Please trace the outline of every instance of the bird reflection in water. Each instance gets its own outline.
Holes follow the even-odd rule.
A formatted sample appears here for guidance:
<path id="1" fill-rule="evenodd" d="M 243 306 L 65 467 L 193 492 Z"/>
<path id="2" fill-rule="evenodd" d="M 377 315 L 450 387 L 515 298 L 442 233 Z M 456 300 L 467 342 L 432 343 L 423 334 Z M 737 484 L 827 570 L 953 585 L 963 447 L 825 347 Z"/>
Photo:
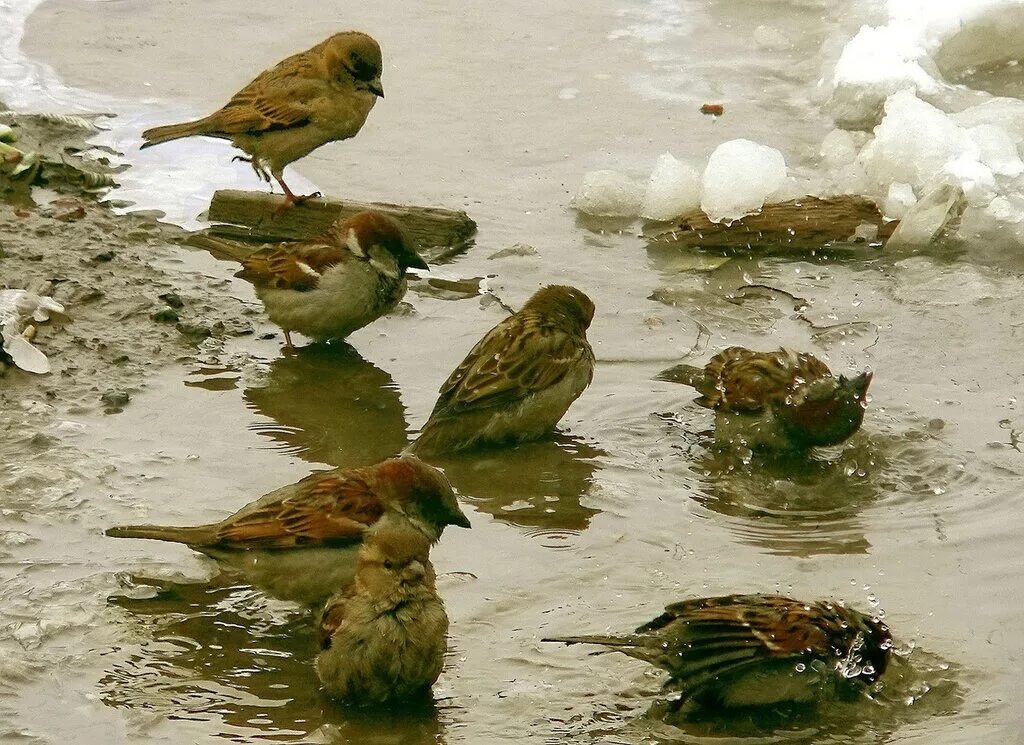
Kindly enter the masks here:
<path id="1" fill-rule="evenodd" d="M 341 705 L 322 693 L 312 663 L 319 648 L 309 617 L 289 604 L 271 600 L 245 585 L 160 583 L 159 587 L 126 587 L 126 595 L 111 597 L 111 603 L 127 611 L 147 641 L 125 645 L 108 656 L 106 673 L 100 681 L 101 697 L 108 706 L 144 712 L 146 738 L 155 736 L 162 720 L 180 720 L 217 721 L 228 739 L 280 739 L 354 744 L 399 743 L 412 745 L 444 743 L 446 703 L 429 696 L 388 708 L 360 708 Z"/>
<path id="2" fill-rule="evenodd" d="M 273 421 L 252 425 L 257 432 L 281 444 L 284 448 L 309 462 L 344 467 L 372 464 L 398 453 L 406 444 L 406 426 L 405 415 L 396 385 L 389 374 L 364 359 L 348 343 L 313 344 L 297 349 L 294 354 L 277 358 L 271 363 L 264 386 L 246 388 L 244 398 L 252 409 Z"/>
<path id="3" fill-rule="evenodd" d="M 581 503 L 591 488 L 604 451 L 578 438 L 557 433 L 553 439 L 524 443 L 509 447 L 477 448 L 470 451 L 431 458 L 431 463 L 442 468 L 462 498 L 473 504 L 476 509 L 523 528 L 551 547 L 563 547 L 570 534 L 585 530 L 598 510 Z"/>

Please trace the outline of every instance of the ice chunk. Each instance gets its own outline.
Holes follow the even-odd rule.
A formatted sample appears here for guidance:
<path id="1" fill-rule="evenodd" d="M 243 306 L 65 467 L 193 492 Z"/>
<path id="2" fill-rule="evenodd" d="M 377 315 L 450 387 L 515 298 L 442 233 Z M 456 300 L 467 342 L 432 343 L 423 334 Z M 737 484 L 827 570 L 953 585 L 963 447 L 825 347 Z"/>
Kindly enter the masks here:
<path id="1" fill-rule="evenodd" d="M 943 170 L 959 183 L 970 206 L 978 207 L 987 205 L 996 196 L 997 186 L 992 172 L 988 167 L 966 154 L 947 162 Z"/>
<path id="2" fill-rule="evenodd" d="M 1001 128 L 1015 141 L 1024 140 L 1024 100 L 1000 97 L 989 100 L 951 115 L 952 119 L 961 126 L 970 129 L 981 125 L 988 124 Z"/>
<path id="3" fill-rule="evenodd" d="M 700 205 L 701 178 L 697 171 L 687 164 L 680 161 L 668 152 L 660 156 L 650 177 L 640 210 L 641 216 L 653 220 L 669 220 L 685 213 L 696 210 Z"/>
<path id="4" fill-rule="evenodd" d="M 895 182 L 890 185 L 887 196 L 884 202 L 883 211 L 885 217 L 893 219 L 900 219 L 917 203 L 917 199 L 912 187 L 908 184 L 900 182 Z"/>
<path id="5" fill-rule="evenodd" d="M 890 95 L 900 90 L 935 92 L 939 86 L 935 80 L 922 66 L 919 60 L 925 55 L 924 49 L 913 30 L 899 25 L 878 27 L 863 26 L 855 37 L 846 44 L 834 69 L 833 80 L 834 91 L 829 102 L 829 108 L 838 124 L 851 128 L 869 128 L 878 120 L 883 104 Z"/>
<path id="6" fill-rule="evenodd" d="M 579 189 L 571 202 L 571 206 L 580 211 L 591 215 L 611 217 L 634 217 L 638 215 L 644 192 L 643 187 L 627 175 L 611 170 L 599 170 L 586 173 Z"/>
<path id="7" fill-rule="evenodd" d="M 964 154 L 977 155 L 978 150 L 966 135 L 966 131 L 940 110 L 922 101 L 909 91 L 902 91 L 890 96 L 885 105 L 885 116 L 875 131 L 875 139 L 862 149 L 861 158 L 869 176 L 884 187 L 894 181 L 907 183 L 919 188 L 930 182 L 949 160 L 957 158 Z"/>
<path id="8" fill-rule="evenodd" d="M 856 157 L 858 149 L 853 136 L 848 130 L 834 129 L 823 139 L 820 150 L 820 154 L 826 166 L 830 168 L 839 168 L 853 162 Z"/>
<path id="9" fill-rule="evenodd" d="M 980 160 L 996 174 L 1014 177 L 1024 173 L 1024 163 L 1019 156 L 1015 143 L 1003 128 L 990 124 L 984 124 L 967 129 L 968 136 L 980 152 Z"/>
<path id="10" fill-rule="evenodd" d="M 949 223 L 961 215 L 966 205 L 966 200 L 962 190 L 958 185 L 945 183 L 938 186 L 926 193 L 913 208 L 908 211 L 890 238 L 887 245 L 892 248 L 901 245 L 925 245 L 931 243 Z"/>
<path id="11" fill-rule="evenodd" d="M 712 222 L 733 220 L 761 209 L 767 196 L 783 186 L 787 173 L 784 157 L 778 150 L 742 138 L 721 143 L 711 155 L 703 175 L 701 207 Z"/>

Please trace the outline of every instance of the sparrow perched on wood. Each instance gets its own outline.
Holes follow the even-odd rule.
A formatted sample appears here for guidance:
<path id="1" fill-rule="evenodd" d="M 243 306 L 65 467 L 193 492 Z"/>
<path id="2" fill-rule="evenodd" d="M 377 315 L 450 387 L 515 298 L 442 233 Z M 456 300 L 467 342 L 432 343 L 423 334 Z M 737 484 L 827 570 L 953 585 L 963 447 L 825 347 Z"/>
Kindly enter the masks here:
<path id="1" fill-rule="evenodd" d="M 204 118 L 190 122 L 156 127 L 145 131 L 143 148 L 184 137 L 205 136 L 226 139 L 252 157 L 239 159 L 248 160 L 258 175 L 269 183 L 271 175 L 285 192 L 284 207 L 318 195 L 296 196 L 283 181 L 283 168 L 329 142 L 351 138 L 358 133 L 378 98 L 385 94 L 381 85 L 382 59 L 379 43 L 364 33 L 349 31 L 336 34 L 306 51 L 290 56 L 260 75 L 232 97 L 224 107 Z"/>
<path id="2" fill-rule="evenodd" d="M 772 352 L 757 352 L 741 347 L 730 347 L 715 355 L 703 369 L 681 364 L 660 373 L 657 379 L 689 385 L 701 393 L 696 403 L 716 411 L 716 441 L 725 444 L 777 450 L 801 449 L 838 444 L 855 433 L 863 421 L 867 390 L 873 375 L 868 371 L 850 379 L 843 376 L 835 377 L 824 363 L 809 353 L 799 353 L 785 348 Z"/>
<path id="3" fill-rule="evenodd" d="M 535 440 L 551 432 L 571 404 L 592 381 L 595 358 L 585 333 L 594 316 L 594 304 L 586 294 L 573 287 L 551 285 L 538 290 L 519 311 L 495 326 L 475 346 L 442 386 L 439 397 L 417 440 L 407 449 L 411 452 L 438 452 L 462 450 L 476 445 Z"/>
<path id="4" fill-rule="evenodd" d="M 812 703 L 861 691 L 877 681 L 887 668 L 893 643 L 888 627 L 879 620 L 829 601 L 806 603 L 784 597 L 755 594 L 687 600 L 667 606 L 664 613 L 627 636 L 574 636 L 546 638 L 542 641 L 599 644 L 667 670 L 671 677 L 667 687 L 680 692 L 671 709 L 712 707 L 716 708 L 758 706 L 786 703 Z"/>
<path id="5" fill-rule="evenodd" d="M 379 530 L 365 541 L 360 551 L 354 581 L 348 589 L 328 600 L 317 625 L 322 650 L 316 660 L 317 673 L 328 693 L 352 703 L 379 704 L 425 692 L 441 674 L 447 647 L 448 616 L 435 586 L 435 572 L 428 556 L 430 543 L 421 532 L 402 527 Z"/>
<path id="6" fill-rule="evenodd" d="M 190 527 L 143 525 L 108 528 L 105 535 L 121 538 L 141 538 L 182 543 L 242 573 L 253 584 L 280 598 L 314 605 L 351 583 L 361 542 L 379 530 L 405 527 L 418 531 L 428 543 L 438 541 L 446 525 L 470 526 L 444 473 L 413 456 L 401 456 L 367 467 L 322 471 L 269 493 L 219 523 Z"/>
<path id="7" fill-rule="evenodd" d="M 252 283 L 271 320 L 283 328 L 288 348 L 292 347 L 291 332 L 296 331 L 317 340 L 342 339 L 391 311 L 404 296 L 407 288 L 406 273 L 408 268 L 429 269 L 411 240 L 396 220 L 379 212 L 370 210 L 339 220 L 320 237 L 306 241 L 268 245 L 261 248 L 204 235 L 191 236 L 188 243 L 241 263 L 244 268 L 235 275 Z"/>

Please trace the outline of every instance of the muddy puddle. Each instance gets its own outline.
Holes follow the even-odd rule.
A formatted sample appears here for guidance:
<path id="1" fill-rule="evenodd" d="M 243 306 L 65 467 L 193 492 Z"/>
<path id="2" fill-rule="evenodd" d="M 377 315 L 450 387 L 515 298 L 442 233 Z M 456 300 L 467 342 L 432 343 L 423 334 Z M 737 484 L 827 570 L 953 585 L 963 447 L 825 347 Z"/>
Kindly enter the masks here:
<path id="1" fill-rule="evenodd" d="M 43 379 L 9 372 L 0 382 L 4 402 L 0 504 L 0 740 L 15 742 L 295 742 L 380 743 L 599 742 L 1002 743 L 1020 737 L 1018 618 L 1024 586 L 1020 508 L 1024 314 L 1019 247 L 972 243 L 890 252 L 862 249 L 830 257 L 734 257 L 699 260 L 639 239 L 639 225 L 582 221 L 566 206 L 584 171 L 608 166 L 643 176 L 662 151 L 703 159 L 722 140 L 744 136 L 782 149 L 790 162 L 813 167 L 820 141 L 832 125 L 817 99 L 817 81 L 852 33 L 879 11 L 872 3 L 585 2 L 573 8 L 530 1 L 495 8 L 384 3 L 360 9 L 300 0 L 284 8 L 215 0 L 202 5 L 56 0 L 0 5 L 26 32 L 0 37 L 7 88 L 0 97 L 18 108 L 113 111 L 102 141 L 134 163 L 112 198 L 161 212 L 178 225 L 194 223 L 217 186 L 261 188 L 226 146 L 204 141 L 136 153 L 141 127 L 211 109 L 265 65 L 342 27 L 366 28 L 385 48 L 387 96 L 356 140 L 322 148 L 297 169 L 324 192 L 353 198 L 463 208 L 480 224 L 475 247 L 437 271 L 444 277 L 482 277 L 504 302 L 517 307 L 541 282 L 575 283 L 593 297 L 599 311 L 589 334 L 599 361 L 594 383 L 570 410 L 556 440 L 441 463 L 464 498 L 474 529 L 448 532 L 432 553 L 451 620 L 450 656 L 430 703 L 389 712 L 359 712 L 337 706 L 320 692 L 311 664 L 317 648 L 302 609 L 258 594 L 181 546 L 103 538 L 107 525 L 136 522 L 184 524 L 212 520 L 318 467 L 370 463 L 399 450 L 427 417 L 439 384 L 477 339 L 504 315 L 499 304 L 410 292 L 410 311 L 387 317 L 340 344 L 281 354 L 281 338 L 229 265 L 175 244 L 175 228 L 129 227 L 91 205 L 78 242 L 54 247 L 42 213 L 19 219 L 0 205 L 3 248 L 31 282 L 71 274 L 82 287 L 96 271 L 107 300 L 93 305 L 68 291 L 70 322 L 43 332 L 57 372 Z M 643 716 L 664 679 L 640 662 L 540 644 L 543 635 L 631 629 L 679 598 L 730 592 L 770 592 L 839 599 L 883 613 L 900 644 L 898 672 L 877 704 L 852 703 L 804 720 L 695 723 L 681 730 Z M 864 429 L 843 446 L 796 460 L 720 456 L 708 446 L 712 419 L 682 388 L 651 378 L 688 354 L 699 360 L 731 344 L 808 348 L 840 371 L 875 371 Z M 182 297 L 187 332 L 152 319 L 169 291 Z M 517 242 L 534 246 L 536 254 L 488 257 Z M 109 388 L 129 393 L 129 402 L 111 409 L 101 398 Z M 706 100 L 726 101 L 725 117 L 701 116 Z M 113 234 L 117 260 L 94 263 Z M 62 260 L 25 258 L 61 249 Z"/>

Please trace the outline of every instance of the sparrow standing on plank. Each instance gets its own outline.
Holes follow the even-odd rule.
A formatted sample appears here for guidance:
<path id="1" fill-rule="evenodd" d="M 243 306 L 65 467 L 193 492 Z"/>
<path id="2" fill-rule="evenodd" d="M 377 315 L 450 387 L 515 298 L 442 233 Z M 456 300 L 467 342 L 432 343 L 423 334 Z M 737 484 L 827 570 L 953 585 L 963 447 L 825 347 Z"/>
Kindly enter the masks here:
<path id="1" fill-rule="evenodd" d="M 366 540 L 360 551 L 354 582 L 347 590 L 331 598 L 327 603 L 317 625 L 322 650 L 316 660 L 317 673 L 328 693 L 351 703 L 379 704 L 425 692 L 437 679 L 442 671 L 447 645 L 448 616 L 435 587 L 435 572 L 428 557 L 430 543 L 420 532 L 401 527 L 380 530 Z"/>
<path id="2" fill-rule="evenodd" d="M 262 73 L 235 95 L 223 108 L 200 120 L 152 128 L 145 131 L 143 148 L 184 137 L 205 136 L 226 139 L 252 157 L 240 159 L 249 161 L 258 175 L 269 183 L 271 175 L 285 192 L 285 207 L 319 195 L 296 196 L 283 181 L 283 168 L 329 142 L 351 138 L 358 133 L 378 98 L 385 94 L 381 85 L 382 59 L 379 43 L 364 33 L 350 31 L 336 34 L 308 50 L 289 57 Z"/>
<path id="3" fill-rule="evenodd" d="M 573 636 L 548 638 L 542 641 L 603 645 L 666 670 L 672 676 L 667 686 L 681 693 L 671 706 L 676 712 L 684 706 L 721 708 L 772 705 L 782 703 L 811 703 L 850 693 L 857 694 L 877 681 L 888 665 L 893 643 L 888 627 L 879 620 L 829 601 L 806 603 L 784 597 L 754 594 L 688 600 L 668 606 L 664 613 L 627 636 Z"/>
<path id="4" fill-rule="evenodd" d="M 689 385 L 702 394 L 695 402 L 716 412 L 716 441 L 725 444 L 778 450 L 797 449 L 838 444 L 850 437 L 862 425 L 868 388 L 873 374 L 867 371 L 849 379 L 843 376 L 834 377 L 828 367 L 813 355 L 783 348 L 773 352 L 757 352 L 741 347 L 730 347 L 716 354 L 703 369 L 681 364 L 660 373 L 657 379 Z"/>
<path id="5" fill-rule="evenodd" d="M 404 296 L 407 288 L 405 275 L 408 268 L 429 269 L 413 243 L 396 220 L 376 211 L 363 211 L 346 220 L 339 219 L 325 234 L 313 240 L 257 247 L 202 235 L 191 236 L 189 243 L 239 262 L 244 268 L 235 275 L 252 283 L 271 320 L 283 328 L 287 345 L 292 348 L 291 331 L 296 331 L 317 340 L 342 339 L 391 311 Z"/>
<path id="6" fill-rule="evenodd" d="M 360 544 L 379 530 L 405 528 L 418 532 L 429 543 L 438 541 L 446 525 L 470 526 L 444 473 L 412 456 L 401 456 L 368 467 L 332 470 L 315 473 L 296 483 L 275 490 L 218 523 L 191 527 L 141 525 L 108 528 L 105 535 L 121 538 L 141 538 L 182 543 L 242 573 L 252 583 L 279 598 L 312 604 L 318 603 L 352 582 Z"/>
<path id="7" fill-rule="evenodd" d="M 551 432 L 572 403 L 592 381 L 595 358 L 585 333 L 594 316 L 594 304 L 586 294 L 573 287 L 550 285 L 538 290 L 519 311 L 496 326 L 475 346 L 442 386 L 435 406 L 419 437 L 409 448 L 410 452 L 438 452 L 462 450 L 477 445 L 536 440 Z"/>

